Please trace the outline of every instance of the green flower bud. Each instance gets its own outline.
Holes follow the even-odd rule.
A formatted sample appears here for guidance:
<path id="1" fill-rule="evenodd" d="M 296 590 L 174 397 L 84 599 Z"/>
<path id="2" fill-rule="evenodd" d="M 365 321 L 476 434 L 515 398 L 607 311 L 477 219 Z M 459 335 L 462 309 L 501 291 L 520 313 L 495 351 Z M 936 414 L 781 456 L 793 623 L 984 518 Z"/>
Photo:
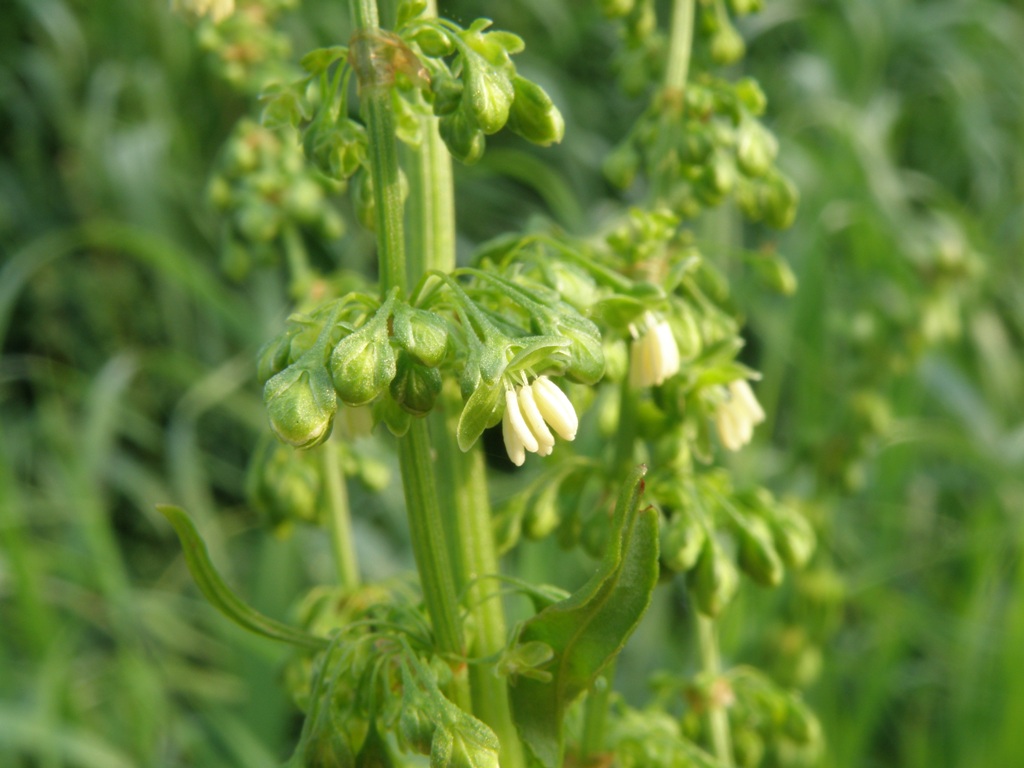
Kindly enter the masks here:
<path id="1" fill-rule="evenodd" d="M 465 90 L 462 98 L 468 105 L 475 123 L 484 134 L 489 135 L 497 132 L 507 123 L 515 92 L 510 78 L 473 51 L 464 51 L 464 62 L 463 79 Z"/>
<path id="2" fill-rule="evenodd" d="M 774 587 L 781 583 L 784 573 L 782 561 L 775 547 L 769 525 L 760 517 L 745 517 L 738 532 L 739 544 L 739 565 L 755 581 L 764 586 Z"/>
<path id="3" fill-rule="evenodd" d="M 698 191 L 704 201 L 709 205 L 718 205 L 726 195 L 732 191 L 736 179 L 735 164 L 723 153 L 719 152 L 714 154 L 710 160 L 705 166 L 698 183 Z"/>
<path id="4" fill-rule="evenodd" d="M 250 463 L 247 480 L 247 493 L 253 505 L 266 515 L 275 528 L 283 528 L 293 521 L 315 522 L 319 518 L 319 500 L 321 489 L 320 461 L 310 454 L 294 450 L 271 438 L 261 442 Z"/>
<path id="5" fill-rule="evenodd" d="M 276 238 L 280 231 L 282 222 L 280 212 L 278 208 L 259 198 L 251 196 L 241 202 L 241 206 L 235 216 L 235 225 L 239 233 L 248 240 L 255 242 L 267 242 Z"/>
<path id="6" fill-rule="evenodd" d="M 285 190 L 281 201 L 285 212 L 301 223 L 311 223 L 317 220 L 321 213 L 324 195 L 322 186 L 311 178 L 305 177 L 296 178 Z"/>
<path id="7" fill-rule="evenodd" d="M 714 145 L 707 125 L 697 120 L 688 120 L 684 123 L 683 130 L 678 133 L 676 148 L 680 162 L 684 165 L 695 166 L 704 164 L 710 156 Z"/>
<path id="8" fill-rule="evenodd" d="M 660 550 L 662 563 L 672 571 L 685 572 L 693 568 L 703 551 L 707 536 L 704 528 L 691 509 L 682 508 L 674 510 L 670 518 L 660 529 Z"/>
<path id="9" fill-rule="evenodd" d="M 741 79 L 734 84 L 734 91 L 738 99 L 752 116 L 756 117 L 763 114 L 767 105 L 767 99 L 759 84 L 752 78 L 747 77 Z"/>
<path id="10" fill-rule="evenodd" d="M 323 442 L 330 434 L 334 415 L 337 409 L 337 400 L 330 376 L 325 368 L 314 365 L 306 366 L 300 361 L 270 378 L 264 388 L 264 399 L 272 428 L 279 438 L 295 447 L 310 448 Z"/>
<path id="11" fill-rule="evenodd" d="M 400 437 L 406 434 L 411 424 L 412 415 L 400 405 L 392 397 L 388 396 L 379 398 L 372 404 L 372 411 L 375 422 L 382 422 L 394 436 Z"/>
<path id="12" fill-rule="evenodd" d="M 763 8 L 763 0 L 729 0 L 729 4 L 733 12 L 737 16 L 744 16 L 759 11 Z"/>
<path id="13" fill-rule="evenodd" d="M 536 145 L 547 146 L 561 141 L 564 134 L 564 121 L 561 114 L 547 93 L 538 85 L 516 74 L 512 79 L 514 97 L 508 118 L 507 128 Z"/>
<path id="14" fill-rule="evenodd" d="M 393 319 L 392 332 L 394 341 L 416 361 L 429 367 L 436 367 L 444 360 L 448 346 L 448 328 L 443 318 L 432 312 L 411 308 L 401 303 L 396 309 Z"/>
<path id="15" fill-rule="evenodd" d="M 813 528 L 808 520 L 798 512 L 788 507 L 781 506 L 776 508 L 775 513 L 770 519 L 770 524 L 775 543 L 779 553 L 787 564 L 795 568 L 801 568 L 805 566 L 813 554 L 816 544 L 816 536 Z"/>
<path id="16" fill-rule="evenodd" d="M 602 14 L 609 19 L 621 18 L 627 16 L 633 9 L 635 4 L 635 0 L 600 0 L 600 6 Z"/>
<path id="17" fill-rule="evenodd" d="M 451 55 L 455 50 L 453 42 L 447 33 L 434 27 L 422 27 L 409 37 L 409 42 L 415 43 L 426 56 L 436 58 L 441 58 Z"/>
<path id="18" fill-rule="evenodd" d="M 523 532 L 528 537 L 535 540 L 544 538 L 557 528 L 561 521 L 560 511 L 558 505 L 558 494 L 560 486 L 558 483 L 548 483 L 541 491 L 527 509 L 523 519 Z"/>
<path id="19" fill-rule="evenodd" d="M 778 151 L 778 143 L 774 136 L 762 125 L 758 121 L 748 120 L 743 122 L 738 130 L 736 153 L 737 162 L 740 169 L 744 174 L 753 177 L 759 177 L 765 175 L 770 169 Z"/>
<path id="20" fill-rule="evenodd" d="M 442 117 L 439 123 L 440 134 L 452 155 L 460 161 L 468 165 L 476 163 L 483 154 L 485 147 L 485 140 L 483 132 L 465 108 L 461 108 L 451 114 Z"/>
<path id="21" fill-rule="evenodd" d="M 420 365 L 407 353 L 399 353 L 397 361 L 396 373 L 390 384 L 389 390 L 392 397 L 403 409 L 415 416 L 422 416 L 431 411 L 441 390 L 442 380 L 440 372 L 437 368 Z"/>
<path id="22" fill-rule="evenodd" d="M 398 740 L 404 750 L 424 755 L 430 754 L 432 741 L 437 727 L 428 714 L 418 707 L 404 707 L 400 716 L 398 726 Z"/>
<path id="23" fill-rule="evenodd" d="M 724 23 L 713 35 L 711 41 L 711 58 L 717 64 L 725 66 L 734 63 L 744 56 L 745 50 L 745 44 L 742 37 L 730 23 Z"/>
<path id="24" fill-rule="evenodd" d="M 431 81 L 431 90 L 433 94 L 433 111 L 436 116 L 441 117 L 454 113 L 460 105 L 464 89 L 462 81 L 445 74 L 439 74 Z"/>
<path id="25" fill-rule="evenodd" d="M 776 229 L 784 229 L 790 226 L 795 218 L 799 198 L 799 194 L 794 184 L 779 172 L 767 176 L 767 185 L 764 190 L 762 207 L 765 223 Z"/>
<path id="26" fill-rule="evenodd" d="M 303 134 L 303 146 L 306 156 L 313 165 L 327 176 L 333 179 L 342 180 L 350 178 L 366 160 L 368 149 L 368 140 L 364 126 L 352 120 L 344 119 L 332 126 L 325 120 L 319 120 L 310 125 Z"/>
<path id="27" fill-rule="evenodd" d="M 773 289 L 782 295 L 791 296 L 797 291 L 797 278 L 787 262 L 776 251 L 766 251 L 753 257 L 751 261 L 762 279 Z"/>
<path id="28" fill-rule="evenodd" d="M 371 402 L 386 389 L 396 375 L 397 367 L 395 352 L 388 341 L 386 324 L 372 321 L 364 327 L 341 340 L 333 349 L 330 359 L 330 374 L 339 398 L 347 405 L 358 406 Z"/>
<path id="29" fill-rule="evenodd" d="M 735 565 L 714 539 L 709 537 L 705 542 L 700 556 L 695 566 L 688 576 L 687 586 L 700 611 L 711 618 L 717 616 L 733 597 L 738 586 L 739 578 Z"/>

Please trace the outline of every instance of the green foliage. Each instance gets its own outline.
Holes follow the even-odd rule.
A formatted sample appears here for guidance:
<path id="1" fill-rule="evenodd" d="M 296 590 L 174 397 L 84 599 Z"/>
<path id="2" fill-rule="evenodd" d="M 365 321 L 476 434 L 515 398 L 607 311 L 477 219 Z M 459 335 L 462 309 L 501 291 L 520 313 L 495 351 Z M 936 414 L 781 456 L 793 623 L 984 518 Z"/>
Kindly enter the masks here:
<path id="1" fill-rule="evenodd" d="M 541 764 L 551 767 L 561 765 L 563 745 L 562 724 L 566 709 L 577 697 L 593 685 L 596 678 L 621 649 L 646 610 L 657 579 L 657 516 L 653 508 L 640 509 L 645 468 L 638 468 L 632 475 L 620 494 L 610 524 L 611 534 L 599 568 L 586 584 L 566 599 L 549 606 L 525 623 L 519 630 L 512 652 L 532 648 L 533 663 L 526 664 L 528 672 L 512 680 L 511 699 L 518 727 L 527 745 Z M 544 648 L 551 650 L 549 658 L 535 652 Z"/>

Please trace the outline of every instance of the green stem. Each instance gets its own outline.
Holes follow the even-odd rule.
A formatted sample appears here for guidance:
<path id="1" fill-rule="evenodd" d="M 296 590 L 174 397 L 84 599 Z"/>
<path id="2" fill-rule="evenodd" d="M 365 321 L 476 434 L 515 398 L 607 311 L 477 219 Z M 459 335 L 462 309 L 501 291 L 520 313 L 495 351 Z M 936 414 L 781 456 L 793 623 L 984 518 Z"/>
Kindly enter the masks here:
<path id="1" fill-rule="evenodd" d="M 432 451 L 426 420 L 414 418 L 407 434 L 399 440 L 399 458 L 413 550 L 426 604 L 440 651 L 452 658 L 462 658 L 465 654 L 455 588 L 446 545 L 441 511 L 436 492 Z M 407 292 L 407 273 L 399 160 L 389 76 L 375 70 L 378 61 L 363 49 L 363 60 L 355 65 L 370 142 L 369 154 L 376 207 L 375 219 L 382 294 L 397 286 L 401 296 Z M 376 0 L 358 0 L 352 6 L 356 32 L 352 46 L 354 53 L 359 46 L 372 47 L 379 22 Z M 457 668 L 452 693 L 456 703 L 468 708 L 469 696 L 463 667 L 462 675 Z M 417 263 L 415 273 L 422 271 L 423 265 Z"/>
<path id="2" fill-rule="evenodd" d="M 487 486 L 485 461 L 479 443 L 466 453 L 461 452 L 455 442 L 455 432 L 461 408 L 461 395 L 454 383 L 445 392 L 445 419 L 440 421 L 442 436 L 436 443 L 440 462 L 445 465 L 448 482 L 444 496 L 452 502 L 454 525 L 448 534 L 456 556 L 458 587 L 463 591 L 476 629 L 471 655 L 482 658 L 499 654 L 506 644 L 507 624 L 498 582 L 487 577 L 500 572 L 495 548 Z M 527 764 L 511 713 L 506 678 L 495 675 L 491 664 L 479 664 L 471 667 L 470 676 L 474 713 L 494 730 L 500 742 L 500 763 L 503 768 L 521 768 Z"/>
<path id="3" fill-rule="evenodd" d="M 616 664 L 614 660 L 596 681 L 588 693 L 584 706 L 584 719 L 583 730 L 580 743 L 580 764 L 585 765 L 590 763 L 589 757 L 600 755 L 604 751 L 605 745 L 604 737 L 611 692 L 615 673 Z"/>
<path id="4" fill-rule="evenodd" d="M 669 56 L 666 68 L 664 85 L 666 89 L 681 93 L 685 90 L 691 56 L 695 10 L 694 0 L 674 0 L 673 4 L 669 48 Z"/>
<path id="5" fill-rule="evenodd" d="M 486 577 L 500 572 L 492 530 L 484 459 L 479 444 L 466 454 L 459 450 L 455 437 L 462 401 L 457 387 L 447 387 L 442 398 L 443 412 L 434 419 L 434 444 L 440 469 L 439 497 L 452 513 L 446 520 L 447 541 L 454 556 L 457 591 L 464 593 L 476 630 L 471 654 L 477 658 L 498 654 L 506 645 L 507 625 L 497 582 Z M 421 120 L 423 143 L 410 167 L 409 278 L 413 284 L 429 269 L 448 274 L 455 269 L 455 214 L 451 155 L 440 136 L 436 118 L 427 117 Z M 500 742 L 500 761 L 503 768 L 524 768 L 526 761 L 510 709 L 506 678 L 495 675 L 492 666 L 478 663 L 469 669 L 473 713 L 493 729 Z M 429 0 L 425 14 L 436 16 L 436 4 Z"/>
<path id="6" fill-rule="evenodd" d="M 328 439 L 321 449 L 323 464 L 323 476 L 325 480 L 328 506 L 327 513 L 329 533 L 340 585 L 350 591 L 358 588 L 360 580 L 352 530 L 349 503 L 345 480 L 340 464 L 340 459 L 337 444 L 333 439 Z"/>
<path id="7" fill-rule="evenodd" d="M 717 700 L 717 687 L 721 674 L 721 666 L 716 626 L 713 619 L 697 614 L 699 643 L 702 671 L 705 677 L 712 682 L 713 687 L 707 708 L 708 728 L 711 735 L 712 749 L 720 764 L 729 768 L 734 765 L 728 716 L 724 703 Z"/>

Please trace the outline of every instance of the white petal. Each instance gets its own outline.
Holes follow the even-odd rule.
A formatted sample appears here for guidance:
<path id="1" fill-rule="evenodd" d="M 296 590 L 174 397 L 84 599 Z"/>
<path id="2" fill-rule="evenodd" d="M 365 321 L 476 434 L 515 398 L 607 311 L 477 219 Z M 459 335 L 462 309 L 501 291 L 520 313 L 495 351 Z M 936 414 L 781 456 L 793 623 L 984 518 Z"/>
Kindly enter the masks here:
<path id="1" fill-rule="evenodd" d="M 525 460 L 525 449 L 522 443 L 511 424 L 508 409 L 502 418 L 502 430 L 505 446 L 510 459 L 516 466 L 522 466 Z"/>
<path id="2" fill-rule="evenodd" d="M 508 389 L 506 393 L 506 410 L 505 415 L 508 419 L 511 427 L 526 450 L 530 452 L 537 452 L 539 444 L 523 418 L 515 391 Z"/>
<path id="3" fill-rule="evenodd" d="M 754 424 L 762 423 L 765 419 L 765 414 L 751 388 L 746 380 L 739 380 L 730 384 L 730 391 L 733 398 L 738 404 L 742 404 L 743 409 L 749 420 Z"/>
<path id="4" fill-rule="evenodd" d="M 528 427 L 539 445 L 537 452 L 541 455 L 548 455 L 556 441 L 544 421 L 535 401 L 532 386 L 525 386 L 518 389 L 518 400 L 522 414 Z"/>
<path id="5" fill-rule="evenodd" d="M 533 382 L 533 392 L 535 401 L 544 419 L 563 439 L 571 441 L 575 438 L 578 427 L 578 417 L 568 397 L 550 380 L 542 376 Z"/>
<path id="6" fill-rule="evenodd" d="M 723 404 L 719 408 L 715 416 L 715 420 L 720 440 L 724 447 L 732 451 L 738 451 L 745 443 L 741 438 L 738 425 L 735 419 L 735 416 L 727 404 Z"/>
<path id="7" fill-rule="evenodd" d="M 630 359 L 629 384 L 631 388 L 642 388 L 644 385 L 642 375 L 642 339 L 633 339 L 630 345 Z"/>
<path id="8" fill-rule="evenodd" d="M 649 378 L 652 385 L 659 386 L 663 383 L 665 378 L 664 371 L 664 351 L 659 332 L 660 324 L 648 330 L 645 340 L 649 348 L 650 363 L 649 370 Z"/>
<path id="9" fill-rule="evenodd" d="M 662 359 L 661 371 L 662 381 L 678 373 L 680 368 L 680 357 L 677 343 L 672 332 L 670 324 L 666 321 L 662 321 L 654 330 L 658 341 Z"/>

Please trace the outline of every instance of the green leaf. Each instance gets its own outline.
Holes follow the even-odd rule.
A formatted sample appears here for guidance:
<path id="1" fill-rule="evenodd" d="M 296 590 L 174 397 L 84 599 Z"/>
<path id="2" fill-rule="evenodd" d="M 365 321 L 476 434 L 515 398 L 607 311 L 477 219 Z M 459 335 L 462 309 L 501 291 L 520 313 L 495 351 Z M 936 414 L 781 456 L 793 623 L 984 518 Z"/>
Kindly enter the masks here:
<path id="1" fill-rule="evenodd" d="M 581 589 L 568 598 L 550 606 L 523 624 L 517 644 L 544 643 L 554 650 L 552 662 L 536 671 L 549 671 L 553 678 L 547 682 L 520 676 L 513 680 L 510 695 L 514 716 L 521 736 L 539 762 L 547 768 L 562 765 L 562 719 L 569 704 L 592 684 L 599 674 L 619 652 L 636 627 L 648 606 L 658 577 L 658 519 L 656 509 L 639 509 L 646 466 L 634 469 L 619 497 L 611 527 L 618 535 L 611 535 L 599 570 Z"/>
<path id="2" fill-rule="evenodd" d="M 184 556 L 190 572 L 200 590 L 209 602 L 222 613 L 241 627 L 268 638 L 293 644 L 299 647 L 316 650 L 326 647 L 328 643 L 325 639 L 313 636 L 265 616 L 244 603 L 225 583 L 212 564 L 205 544 L 186 512 L 178 507 L 170 505 L 157 505 L 157 509 L 173 526 L 182 544 Z"/>

